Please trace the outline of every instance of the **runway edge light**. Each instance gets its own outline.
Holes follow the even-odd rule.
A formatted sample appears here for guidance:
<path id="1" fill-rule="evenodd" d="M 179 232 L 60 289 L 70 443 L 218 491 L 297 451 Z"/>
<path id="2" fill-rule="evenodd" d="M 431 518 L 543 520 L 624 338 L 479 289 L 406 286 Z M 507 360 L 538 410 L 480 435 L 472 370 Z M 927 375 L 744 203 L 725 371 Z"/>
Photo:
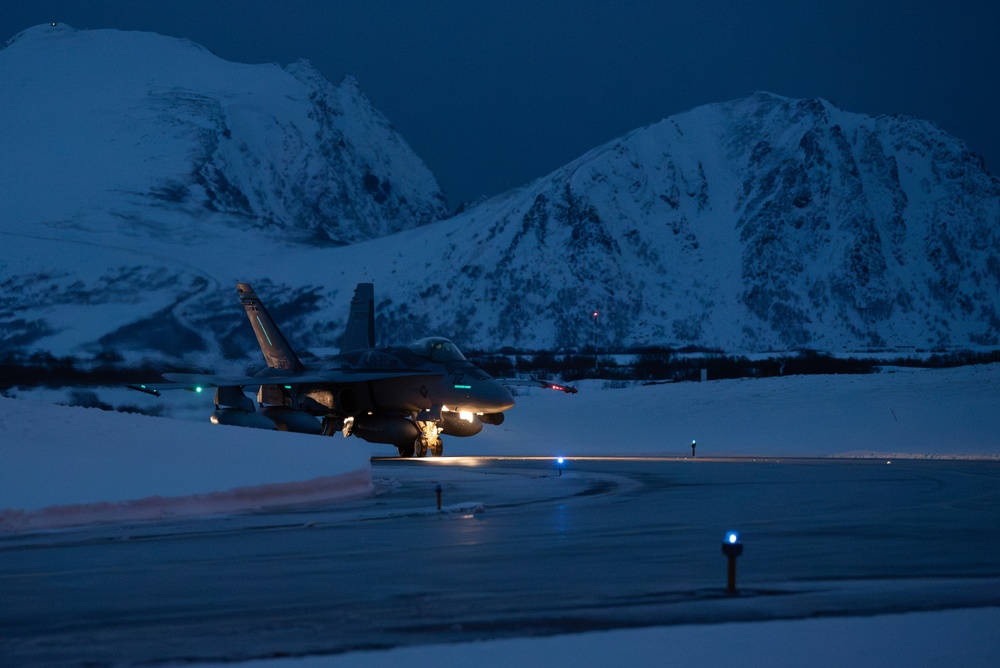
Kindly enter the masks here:
<path id="1" fill-rule="evenodd" d="M 734 594 L 737 592 L 736 585 L 736 560 L 742 554 L 743 546 L 739 532 L 730 530 L 726 533 L 722 542 L 722 552 L 726 556 L 728 561 L 727 576 L 727 593 Z"/>

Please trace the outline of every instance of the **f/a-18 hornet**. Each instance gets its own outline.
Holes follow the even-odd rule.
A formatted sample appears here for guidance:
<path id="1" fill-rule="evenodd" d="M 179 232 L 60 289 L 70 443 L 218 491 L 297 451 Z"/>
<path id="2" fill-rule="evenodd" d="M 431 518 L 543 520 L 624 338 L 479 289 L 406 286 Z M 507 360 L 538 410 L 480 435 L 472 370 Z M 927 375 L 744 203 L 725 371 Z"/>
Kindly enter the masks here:
<path id="1" fill-rule="evenodd" d="M 468 361 L 454 344 L 446 338 L 428 337 L 400 347 L 375 348 L 374 287 L 371 283 L 357 284 L 339 353 L 316 368 L 307 368 L 299 359 L 249 284 L 237 283 L 238 293 L 268 366 L 252 376 L 167 373 L 164 378 L 171 382 L 128 386 L 133 389 L 159 396 L 160 390 L 216 388 L 213 423 L 333 436 L 337 431 L 372 442 L 394 445 L 402 457 L 443 454 L 442 434 L 461 437 L 477 435 L 485 424 L 498 425 L 504 421 L 503 413 L 515 404 L 508 387 Z M 575 392 L 572 388 L 535 380 L 507 382 Z M 243 390 L 257 386 L 258 410 Z"/>

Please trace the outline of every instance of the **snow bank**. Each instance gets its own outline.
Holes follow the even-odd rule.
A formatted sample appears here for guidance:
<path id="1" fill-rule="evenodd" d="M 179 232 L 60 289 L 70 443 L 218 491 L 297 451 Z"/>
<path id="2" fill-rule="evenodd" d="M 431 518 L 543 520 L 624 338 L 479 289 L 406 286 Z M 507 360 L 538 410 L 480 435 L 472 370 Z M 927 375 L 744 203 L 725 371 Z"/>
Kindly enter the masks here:
<path id="1" fill-rule="evenodd" d="M 691 455 L 690 442 L 697 439 L 697 456 L 806 456 L 951 457 L 1000 458 L 1000 363 L 948 369 L 890 369 L 871 375 L 819 375 L 677 383 L 604 390 L 602 381 L 585 381 L 575 396 L 536 388 L 521 393 L 502 426 L 487 429 L 472 439 L 447 439 L 445 454 L 606 455 Z"/>
<path id="2" fill-rule="evenodd" d="M 128 521 L 240 511 L 366 494 L 371 488 L 369 449 L 356 441 L 332 441 L 309 436 L 164 419 L 0 398 L 0 531 L 66 526 L 104 521 Z"/>
<path id="3" fill-rule="evenodd" d="M 855 665 L 902 666 L 995 666 L 1000 658 L 1000 636 L 995 632 L 1000 624 L 1000 608 L 976 609 L 912 613 L 874 617 L 836 618 L 618 630 L 538 638 L 518 638 L 476 643 L 401 647 L 384 651 L 366 651 L 334 656 L 262 660 L 237 664 L 243 668 L 348 668 L 377 665 L 400 665 L 412 668 L 473 665 L 482 668 L 517 666 L 573 666 L 577 668 L 617 665 L 633 668 L 667 666 L 811 666 L 815 668 Z"/>

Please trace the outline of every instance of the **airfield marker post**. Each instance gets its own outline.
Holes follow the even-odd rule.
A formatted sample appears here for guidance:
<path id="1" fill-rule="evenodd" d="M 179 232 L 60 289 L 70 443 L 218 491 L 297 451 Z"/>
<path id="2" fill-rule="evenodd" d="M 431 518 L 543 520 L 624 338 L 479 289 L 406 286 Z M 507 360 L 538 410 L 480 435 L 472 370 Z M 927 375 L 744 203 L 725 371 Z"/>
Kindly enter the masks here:
<path id="1" fill-rule="evenodd" d="M 440 484 L 438 484 L 435 489 L 437 502 L 437 510 L 440 511 L 442 506 L 442 492 L 443 490 Z"/>
<path id="2" fill-rule="evenodd" d="M 736 584 L 736 560 L 742 554 L 743 546 L 738 532 L 734 531 L 730 531 L 725 534 L 722 544 L 722 551 L 726 556 L 728 560 L 727 579 L 727 593 L 733 595 L 737 593 Z"/>

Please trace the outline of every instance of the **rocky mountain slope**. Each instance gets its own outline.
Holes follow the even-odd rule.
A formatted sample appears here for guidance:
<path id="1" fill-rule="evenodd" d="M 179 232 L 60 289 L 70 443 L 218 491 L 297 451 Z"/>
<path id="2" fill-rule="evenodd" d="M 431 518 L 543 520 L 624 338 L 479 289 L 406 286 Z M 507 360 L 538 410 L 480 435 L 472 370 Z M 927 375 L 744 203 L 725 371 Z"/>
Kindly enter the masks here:
<path id="1" fill-rule="evenodd" d="M 695 345 L 743 351 L 904 347 L 997 346 L 1000 328 L 1000 184 L 962 143 L 926 122 L 900 117 L 871 117 L 848 113 L 823 100 L 793 100 L 760 92 L 746 99 L 701 107 L 637 131 L 601 147 L 519 191 L 487 203 L 461 217 L 473 249 L 456 247 L 461 271 L 442 284 L 441 293 L 470 295 L 487 307 L 468 315 L 468 336 L 529 347 L 582 346 L 592 340 L 592 312 L 597 309 L 599 343 Z"/>
<path id="2" fill-rule="evenodd" d="M 304 62 L 287 67 L 228 64 L 189 42 L 145 34 L 39 26 L 12 39 L 0 55 L 0 108 L 2 190 L 0 274 L 0 342 L 6 351 L 92 356 L 113 351 L 131 361 L 143 358 L 216 367 L 258 354 L 235 295 L 235 281 L 252 281 L 296 346 L 335 349 L 355 283 L 375 280 L 381 343 L 440 332 L 468 348 L 579 349 L 591 346 L 694 346 L 728 351 L 996 348 L 1000 343 L 1000 184 L 962 142 L 923 120 L 850 114 L 823 100 L 795 100 L 763 93 L 678 114 L 595 149 L 560 170 L 448 219 L 435 179 L 350 79 L 333 87 Z"/>
<path id="3" fill-rule="evenodd" d="M 284 68 L 274 65 L 244 65 L 226 62 L 194 43 L 147 33 L 108 30 L 80 31 L 62 25 L 34 27 L 8 41 L 0 52 L 0 140 L 4 146 L 4 189 L 0 228 L 8 232 L 82 227 L 92 232 L 175 237 L 193 242 L 214 227 L 233 227 L 311 243 L 344 244 L 379 236 L 436 220 L 446 214 L 444 199 L 432 174 L 381 114 L 373 108 L 352 78 L 334 87 L 304 60 Z M 192 224 L 176 225 L 178 215 Z"/>

